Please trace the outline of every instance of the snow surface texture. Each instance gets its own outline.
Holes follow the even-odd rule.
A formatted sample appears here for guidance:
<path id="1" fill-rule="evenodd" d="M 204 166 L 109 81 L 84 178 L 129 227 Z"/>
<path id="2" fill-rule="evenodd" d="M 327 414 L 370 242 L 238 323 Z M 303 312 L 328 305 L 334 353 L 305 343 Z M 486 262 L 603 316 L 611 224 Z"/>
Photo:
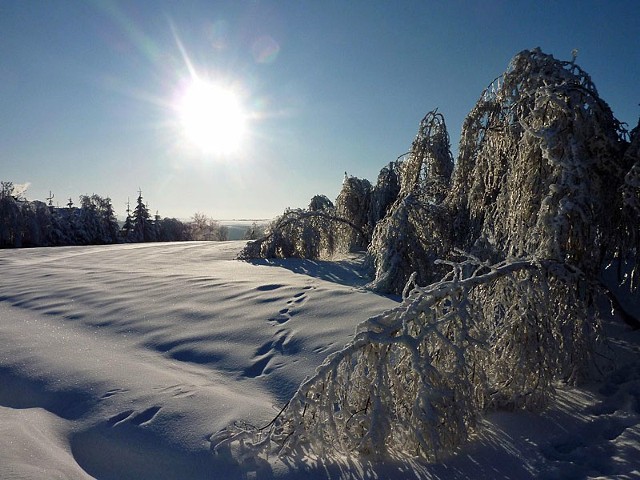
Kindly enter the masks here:
<path id="1" fill-rule="evenodd" d="M 397 304 L 391 299 L 363 291 L 362 259 L 354 256 L 338 262 L 291 260 L 244 262 L 233 260 L 244 242 L 192 242 L 0 251 L 0 479 L 98 479 L 387 478 L 640 478 L 640 332 L 629 332 L 620 321 L 611 322 L 612 346 L 619 360 L 617 372 L 599 384 L 583 389 L 560 388 L 557 401 L 544 413 L 498 412 L 483 420 L 484 428 L 472 441 L 442 463 L 400 462 L 373 463 L 363 459 L 303 457 L 297 465 L 285 464 L 274 458 L 262 463 L 252 460 L 239 464 L 229 456 L 211 453 L 209 438 L 214 433 L 238 420 L 260 425 L 268 422 L 327 355 L 339 349 L 352 337 L 356 324 Z"/>

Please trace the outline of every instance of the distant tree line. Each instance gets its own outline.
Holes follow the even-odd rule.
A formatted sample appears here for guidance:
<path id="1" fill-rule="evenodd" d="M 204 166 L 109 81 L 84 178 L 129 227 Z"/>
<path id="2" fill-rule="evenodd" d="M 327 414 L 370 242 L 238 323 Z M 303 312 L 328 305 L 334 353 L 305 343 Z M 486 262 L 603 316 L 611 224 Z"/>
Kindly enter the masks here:
<path id="1" fill-rule="evenodd" d="M 51 194 L 47 203 L 38 200 L 30 201 L 24 197 L 24 192 L 9 181 L 1 181 L 0 186 L 0 248 L 112 244 L 123 243 L 207 240 L 223 241 L 228 239 L 227 227 L 201 213 L 196 213 L 190 222 L 184 222 L 174 218 L 162 218 L 157 213 L 152 216 L 139 191 L 135 207 L 132 210 L 127 202 L 127 213 L 123 226 L 119 224 L 110 198 L 94 194 L 80 196 L 78 206 L 70 199 L 64 207 L 54 206 Z"/>

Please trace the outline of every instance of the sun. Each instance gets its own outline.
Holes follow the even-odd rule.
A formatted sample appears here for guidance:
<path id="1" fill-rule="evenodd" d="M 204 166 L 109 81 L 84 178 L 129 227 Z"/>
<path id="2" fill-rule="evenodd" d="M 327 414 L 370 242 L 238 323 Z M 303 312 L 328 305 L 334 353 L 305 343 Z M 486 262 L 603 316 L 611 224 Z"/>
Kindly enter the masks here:
<path id="1" fill-rule="evenodd" d="M 207 154 L 224 155 L 237 152 L 242 145 L 245 136 L 246 126 L 246 116 L 239 97 L 233 90 L 211 82 L 204 81 L 200 79 L 193 79 L 186 87 L 178 100 L 176 108 L 180 124 L 186 138 L 191 144 Z"/>

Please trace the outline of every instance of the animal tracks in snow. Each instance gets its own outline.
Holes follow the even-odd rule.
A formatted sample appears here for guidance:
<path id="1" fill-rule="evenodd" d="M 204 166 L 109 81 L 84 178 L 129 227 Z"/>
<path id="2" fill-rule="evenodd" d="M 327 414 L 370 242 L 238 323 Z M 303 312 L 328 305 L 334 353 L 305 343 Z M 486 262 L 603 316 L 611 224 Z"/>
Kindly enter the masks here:
<path id="1" fill-rule="evenodd" d="M 307 292 L 315 288 L 312 286 L 306 286 L 302 289 L 303 291 L 295 293 L 286 303 L 287 306 L 279 311 L 277 316 L 268 319 L 269 322 L 275 324 L 283 324 L 287 322 L 295 315 L 308 299 Z"/>
<path id="2" fill-rule="evenodd" d="M 178 384 L 157 390 L 161 393 L 166 393 L 170 394 L 173 398 L 190 398 L 196 396 L 196 386 L 192 385 L 189 386 L 185 385 Z"/>
<path id="3" fill-rule="evenodd" d="M 120 425 L 126 422 L 138 426 L 144 426 L 152 421 L 161 409 L 159 406 L 154 406 L 137 413 L 133 410 L 126 410 L 111 417 L 107 420 L 107 424 L 113 427 Z"/>
<path id="4" fill-rule="evenodd" d="M 111 389 L 101 396 L 101 399 L 104 400 L 120 394 L 126 393 L 128 391 L 125 389 L 121 389 L 117 388 L 115 389 Z"/>
<path id="5" fill-rule="evenodd" d="M 273 339 L 263 344 L 256 349 L 252 362 L 243 372 L 243 377 L 254 378 L 268 374 L 273 370 L 279 367 L 275 365 L 274 358 L 279 355 L 282 356 L 297 354 L 300 350 L 300 344 L 295 340 L 293 332 L 284 326 L 300 311 L 300 309 L 308 299 L 307 293 L 316 287 L 310 286 L 305 286 L 286 301 L 286 307 L 279 310 L 277 315 L 268 319 L 268 321 L 271 325 L 280 327 L 274 334 Z M 264 291 L 274 290 L 283 287 L 283 285 L 274 284 L 272 285 L 263 285 L 257 289 Z"/>
<path id="6" fill-rule="evenodd" d="M 255 378 L 263 374 L 267 374 L 276 367 L 270 367 L 270 364 L 276 355 L 294 355 L 300 351 L 300 347 L 293 337 L 292 333 L 285 329 L 281 329 L 276 332 L 275 339 L 265 343 L 258 348 L 255 353 L 251 365 L 244 370 L 243 376 L 251 378 Z"/>

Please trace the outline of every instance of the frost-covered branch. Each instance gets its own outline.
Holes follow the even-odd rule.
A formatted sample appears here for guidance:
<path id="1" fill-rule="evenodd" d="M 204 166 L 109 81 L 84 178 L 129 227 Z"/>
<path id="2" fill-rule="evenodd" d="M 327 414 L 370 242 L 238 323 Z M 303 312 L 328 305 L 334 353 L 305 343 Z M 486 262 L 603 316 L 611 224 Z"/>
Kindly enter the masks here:
<path id="1" fill-rule="evenodd" d="M 534 48 L 515 56 L 506 72 L 487 88 L 465 121 L 452 187 L 446 201 L 452 212 L 460 248 L 494 258 L 535 255 L 573 264 L 595 276 L 624 240 L 617 221 L 623 200 L 617 188 L 623 184 L 626 171 L 622 158 L 624 130 L 607 105 L 600 97 L 588 74 L 572 62 L 561 61 Z"/>
<path id="2" fill-rule="evenodd" d="M 329 255 L 333 253 L 336 248 L 338 229 L 335 225 L 343 225 L 360 235 L 365 235 L 361 228 L 350 221 L 335 214 L 333 209 L 323 210 L 301 210 L 288 210 L 268 227 L 265 235 L 256 240 L 250 241 L 239 255 L 239 259 L 247 260 L 257 258 L 286 258 L 290 257 L 311 258 L 319 258 L 323 253 Z"/>
<path id="3" fill-rule="evenodd" d="M 421 122 L 410 152 L 403 161 L 400 173 L 400 189 L 397 199 L 389 209 L 387 216 L 376 224 L 368 250 L 368 259 L 376 276 L 369 286 L 376 291 L 398 293 L 402 292 L 410 276 L 415 273 L 415 280 L 418 284 L 425 285 L 442 275 L 443 271 L 434 264 L 435 259 L 447 256 L 451 248 L 451 219 L 448 209 L 442 203 L 448 187 L 453 167 L 449 138 L 443 116 L 435 110 L 426 115 Z"/>
<path id="4" fill-rule="evenodd" d="M 340 351 L 329 356 L 312 377 L 304 382 L 283 410 L 265 430 L 234 426 L 219 433 L 211 440 L 217 450 L 233 446 L 250 455 L 274 453 L 295 457 L 298 449 L 326 453 L 371 455 L 420 456 L 433 460 L 465 441 L 476 426 L 477 417 L 488 408 L 533 408 L 542 406 L 552 393 L 555 380 L 575 381 L 589 374 L 599 336 L 599 328 L 588 307 L 589 301 L 579 283 L 585 281 L 581 273 L 552 261 L 514 260 L 491 265 L 469 258 L 459 263 L 447 262 L 453 269 L 444 279 L 429 286 L 415 288 L 399 306 L 367 320 L 358 326 L 354 340 Z"/>

